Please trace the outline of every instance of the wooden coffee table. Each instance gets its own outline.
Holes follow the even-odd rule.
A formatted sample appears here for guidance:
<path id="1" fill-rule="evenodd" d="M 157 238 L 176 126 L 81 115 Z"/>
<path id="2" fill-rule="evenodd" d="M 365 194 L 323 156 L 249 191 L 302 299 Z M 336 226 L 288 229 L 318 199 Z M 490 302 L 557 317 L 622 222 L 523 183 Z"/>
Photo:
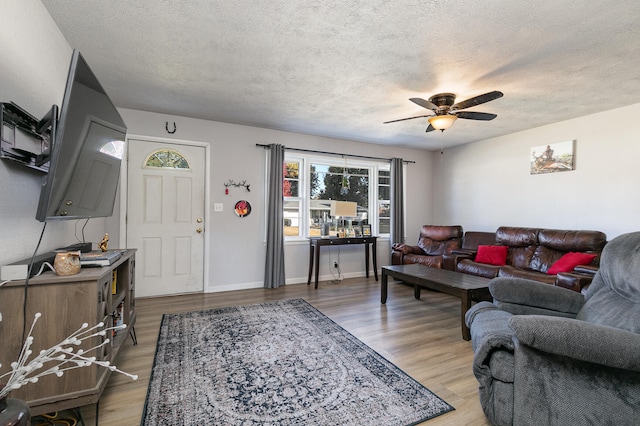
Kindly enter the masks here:
<path id="1" fill-rule="evenodd" d="M 431 289 L 453 295 L 461 299 L 461 316 L 462 336 L 464 340 L 470 340 L 470 332 L 465 323 L 465 315 L 473 301 L 492 300 L 488 287 L 489 279 L 472 275 L 429 267 L 418 264 L 410 264 L 406 265 L 382 266 L 381 289 L 381 303 L 385 304 L 387 299 L 388 281 L 388 276 L 414 285 L 414 297 L 419 300 L 421 288 Z"/>

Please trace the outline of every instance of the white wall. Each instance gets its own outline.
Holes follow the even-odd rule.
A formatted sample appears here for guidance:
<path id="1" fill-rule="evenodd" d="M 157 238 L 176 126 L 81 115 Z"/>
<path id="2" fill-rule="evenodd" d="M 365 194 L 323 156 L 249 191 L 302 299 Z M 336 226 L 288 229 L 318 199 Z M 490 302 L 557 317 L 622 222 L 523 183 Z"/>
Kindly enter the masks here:
<path id="1" fill-rule="evenodd" d="M 224 202 L 225 212 L 212 214 L 208 229 L 211 234 L 209 292 L 261 285 L 263 279 L 264 239 L 264 151 L 254 144 L 282 143 L 286 146 L 385 157 L 399 156 L 417 163 L 407 165 L 407 242 L 414 243 L 422 224 L 462 224 L 466 230 L 493 230 L 502 225 L 537 226 L 572 229 L 595 229 L 605 231 L 610 239 L 619 234 L 640 229 L 640 192 L 635 187 L 640 175 L 637 165 L 640 155 L 639 104 L 446 150 L 441 162 L 438 153 L 384 146 L 129 110 L 121 111 L 131 133 L 166 138 L 211 142 L 212 177 L 210 203 Z M 4 17 L 0 30 L 0 101 L 13 101 L 36 116 L 44 115 L 52 105 L 61 103 L 72 50 L 38 0 L 5 0 L 0 3 L 0 15 Z M 43 225 L 34 219 L 42 175 L 6 161 L 0 161 L 0 265 L 31 256 Z M 576 139 L 576 171 L 529 176 L 530 147 Z M 75 242 L 84 221 L 48 223 L 41 252 Z M 308 262 L 308 244 L 286 246 L 286 271 L 288 282 L 306 282 Z M 91 221 L 86 232 L 88 240 L 96 242 L 108 231 L 113 245 L 118 246 L 118 216 L 117 212 L 115 218 Z M 341 249 L 341 267 L 346 276 L 362 274 L 362 247 Z M 229 179 L 249 181 L 252 190 L 249 194 L 236 191 L 225 197 L 223 183 Z M 233 203 L 241 198 L 249 200 L 253 207 L 252 214 L 243 220 L 232 214 Z M 379 249 L 380 266 L 388 261 L 388 242 L 381 242 Z M 164 128 L 166 121 L 176 122 L 178 131 L 169 136 Z M 322 259 L 320 275 L 330 279 L 329 262 Z"/>
<path id="2" fill-rule="evenodd" d="M 415 231 L 420 225 L 431 222 L 431 152 L 403 149 L 283 132 L 128 110 L 123 110 L 123 115 L 131 133 L 166 138 L 165 121 L 176 122 L 178 131 L 172 137 L 211 143 L 212 169 L 211 202 L 224 202 L 225 212 L 212 215 L 207 229 L 211 233 L 210 260 L 211 282 L 205 286 L 209 292 L 262 285 L 264 266 L 264 150 L 254 144 L 280 143 L 292 147 L 335 151 L 384 157 L 400 156 L 417 162 L 408 166 L 408 197 L 407 229 L 411 240 L 416 239 Z M 3 0 L 0 4 L 0 16 L 4 17 L 0 30 L 0 102 L 13 101 L 37 117 L 43 116 L 53 104 L 61 104 L 72 50 L 39 0 Z M 0 265 L 31 257 L 44 224 L 35 220 L 41 182 L 44 175 L 3 159 L 0 166 Z M 76 242 L 80 237 L 84 221 L 48 222 L 39 253 Z M 110 247 L 120 247 L 120 212 L 118 204 L 113 218 L 91 220 L 85 231 L 86 240 L 98 242 L 106 231 L 110 234 Z M 308 245 L 287 246 L 286 263 L 288 282 L 306 282 L 308 259 Z M 342 269 L 346 276 L 362 274 L 362 252 L 344 248 L 341 258 Z M 240 219 L 233 214 L 233 205 L 237 199 L 248 199 L 254 210 L 248 218 Z M 229 179 L 249 181 L 252 189 L 250 193 L 234 188 L 231 195 L 225 197 L 223 183 Z M 385 264 L 389 256 L 388 243 L 381 243 L 379 247 L 380 264 Z M 320 270 L 323 276 L 329 275 L 328 268 Z"/>
<path id="3" fill-rule="evenodd" d="M 591 229 L 604 231 L 610 239 L 620 234 L 640 230 L 640 192 L 637 187 L 640 177 L 640 119 L 640 104 L 574 119 L 446 150 L 443 161 L 434 161 L 434 221 L 450 221 L 462 224 L 466 230 L 493 231 L 500 226 L 548 227 L 562 229 Z M 531 147 L 575 139 L 575 171 L 538 175 L 529 175 Z"/>
<path id="4" fill-rule="evenodd" d="M 0 101 L 5 102 L 12 101 L 38 118 L 44 116 L 54 104 L 60 105 L 63 96 L 72 50 L 39 0 L 3 0 L 0 4 L 0 15 L 3 19 L 0 28 Z M 43 174 L 6 160 L 0 160 L 0 264 L 9 263 L 30 257 L 35 249 L 43 226 L 35 217 Z M 82 224 L 67 221 L 47 224 L 39 253 L 77 242 L 76 234 L 80 238 Z M 92 221 L 85 231 L 86 238 L 90 241 L 98 241 L 107 230 L 104 219 Z"/>
<path id="5" fill-rule="evenodd" d="M 264 274 L 265 243 L 265 165 L 266 151 L 255 144 L 279 143 L 292 148 L 310 149 L 387 158 L 398 156 L 416 163 L 407 165 L 407 192 L 412 195 L 407 197 L 407 227 L 410 240 L 416 240 L 419 226 L 431 222 L 431 168 L 432 154 L 423 150 L 404 149 L 252 127 L 125 109 L 120 109 L 130 134 L 157 138 L 204 142 L 211 144 L 210 221 L 204 226 L 209 235 L 210 282 L 206 284 L 206 291 L 219 291 L 262 286 Z M 308 242 L 288 244 L 285 251 L 285 268 L 288 283 L 307 282 L 309 250 Z M 363 275 L 364 254 L 362 246 L 341 248 L 340 257 L 341 269 L 345 276 Z M 237 217 L 233 211 L 234 203 L 242 199 L 249 201 L 252 206 L 252 213 L 244 218 Z M 379 266 L 389 263 L 389 241 L 381 241 L 378 247 Z M 230 195 L 225 195 L 224 183 L 229 180 L 246 181 L 252 190 L 248 192 L 243 188 L 230 188 Z M 331 277 L 328 266 L 329 253 L 323 251 L 320 274 L 327 279 Z M 224 212 L 213 212 L 213 203 L 223 203 Z M 165 127 L 167 121 L 172 131 L 174 122 L 177 130 L 174 134 L 168 134 Z"/>

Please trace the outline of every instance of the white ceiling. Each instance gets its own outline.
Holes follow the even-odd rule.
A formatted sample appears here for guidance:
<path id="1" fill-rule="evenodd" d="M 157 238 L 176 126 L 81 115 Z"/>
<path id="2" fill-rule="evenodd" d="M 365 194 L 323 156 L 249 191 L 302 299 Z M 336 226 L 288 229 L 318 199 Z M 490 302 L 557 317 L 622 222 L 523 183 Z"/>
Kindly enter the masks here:
<path id="1" fill-rule="evenodd" d="M 636 0 L 365 0 L 41 0 L 72 47 L 81 51 L 117 106 L 183 116 L 376 143 L 434 150 L 502 135 L 640 102 L 640 2 Z M 429 113 L 407 99 L 445 92 L 455 92 L 458 101 L 494 90 L 504 91 L 504 97 L 470 109 L 499 115 L 494 121 L 458 120 L 448 131 L 424 133 L 428 124 L 424 118 L 388 124 L 382 122 Z"/>

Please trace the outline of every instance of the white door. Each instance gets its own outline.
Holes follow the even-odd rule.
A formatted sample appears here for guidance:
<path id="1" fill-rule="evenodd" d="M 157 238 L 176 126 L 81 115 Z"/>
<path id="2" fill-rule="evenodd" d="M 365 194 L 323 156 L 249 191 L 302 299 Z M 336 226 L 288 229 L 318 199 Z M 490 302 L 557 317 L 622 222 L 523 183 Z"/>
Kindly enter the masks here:
<path id="1" fill-rule="evenodd" d="M 201 146 L 168 143 L 135 139 L 129 139 L 128 159 L 127 246 L 138 249 L 136 256 L 136 296 L 143 297 L 198 292 L 202 292 L 204 288 L 204 248 L 205 148 Z"/>

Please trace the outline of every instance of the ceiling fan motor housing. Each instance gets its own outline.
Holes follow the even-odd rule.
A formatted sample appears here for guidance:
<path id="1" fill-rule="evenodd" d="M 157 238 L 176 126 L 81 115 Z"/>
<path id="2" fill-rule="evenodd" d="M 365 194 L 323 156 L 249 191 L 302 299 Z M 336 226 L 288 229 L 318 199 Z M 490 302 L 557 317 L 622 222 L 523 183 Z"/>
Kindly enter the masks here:
<path id="1" fill-rule="evenodd" d="M 429 101 L 436 105 L 440 111 L 445 112 L 454 104 L 456 96 L 451 93 L 440 93 L 442 94 L 437 94 L 430 97 Z"/>

